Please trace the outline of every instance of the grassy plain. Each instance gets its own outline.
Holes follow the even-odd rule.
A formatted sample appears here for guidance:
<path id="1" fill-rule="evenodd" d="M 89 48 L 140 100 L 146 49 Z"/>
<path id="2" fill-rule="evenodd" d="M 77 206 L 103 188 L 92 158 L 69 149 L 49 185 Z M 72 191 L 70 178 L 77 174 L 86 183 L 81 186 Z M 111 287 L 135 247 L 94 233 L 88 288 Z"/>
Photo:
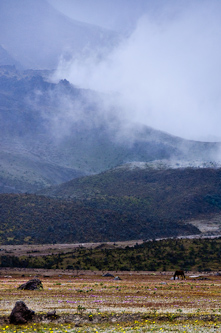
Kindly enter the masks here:
<path id="1" fill-rule="evenodd" d="M 75 275 L 73 271 L 30 269 L 0 269 L 0 332 L 104 332 L 221 332 L 221 277 L 211 272 L 201 274 L 187 273 L 187 280 L 170 280 L 174 272 L 109 272 L 122 280 L 116 280 L 112 277 L 104 277 L 102 272 L 82 271 Z M 30 309 L 34 310 L 36 314 L 33 322 L 27 325 L 19 326 L 9 325 L 7 319 L 17 300 L 23 300 Z M 41 279 L 44 289 L 40 291 L 20 291 L 17 287 L 35 276 Z M 46 313 L 56 310 L 56 318 L 48 318 Z"/>

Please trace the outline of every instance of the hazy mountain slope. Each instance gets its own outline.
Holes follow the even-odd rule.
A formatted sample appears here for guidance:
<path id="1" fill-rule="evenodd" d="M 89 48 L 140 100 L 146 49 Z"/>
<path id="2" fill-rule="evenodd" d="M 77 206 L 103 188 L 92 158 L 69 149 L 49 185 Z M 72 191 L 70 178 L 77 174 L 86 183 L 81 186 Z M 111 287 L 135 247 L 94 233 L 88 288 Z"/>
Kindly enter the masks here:
<path id="1" fill-rule="evenodd" d="M 0 0 L 0 42 L 15 60 L 21 63 L 24 68 L 35 68 L 47 69 L 56 68 L 61 55 L 67 58 L 80 55 L 100 49 L 104 47 L 107 49 L 112 46 L 118 39 L 117 34 L 98 27 L 71 20 L 57 11 L 45 0 Z"/>
<path id="2" fill-rule="evenodd" d="M 0 164 L 0 192 L 32 192 L 45 186 L 61 183 L 75 177 L 82 176 L 86 173 L 78 169 L 57 163 L 48 155 L 47 148 L 50 144 L 50 134 L 48 131 L 47 122 L 43 118 L 44 106 L 41 105 L 43 111 L 35 108 L 35 104 L 31 101 L 39 87 L 42 89 L 46 88 L 42 77 L 37 75 L 33 77 L 32 71 L 27 71 L 23 77 L 20 72 L 9 66 L 1 66 L 2 74 L 0 77 L 0 128 L 1 138 L 0 155 L 1 159 Z M 56 147 L 56 142 L 52 145 Z"/>
<path id="3" fill-rule="evenodd" d="M 52 163 L 48 163 L 35 156 L 29 156 L 24 153 L 10 153 L 12 152 L 1 151 L 0 154 L 1 159 L 0 162 L 0 193 L 8 193 L 31 192 L 38 189 L 42 189 L 42 187 L 49 186 L 56 183 L 59 184 L 64 182 L 72 178 L 80 177 L 85 174 L 79 170 L 76 170 L 69 168 L 62 167 Z"/>
<path id="4" fill-rule="evenodd" d="M 11 66 L 15 65 L 17 68 L 21 68 L 22 67 L 19 63 L 19 62 L 14 59 L 0 44 L 0 66 L 8 65 Z"/>
<path id="5" fill-rule="evenodd" d="M 144 126 L 133 125 L 125 132 L 125 125 L 111 111 L 103 108 L 102 99 L 103 97 L 92 91 L 78 89 L 65 80 L 53 84 L 46 78 L 50 75 L 50 71 L 37 71 L 31 70 L 19 71 L 9 66 L 2 66 L 0 70 L 0 131 L 1 135 L 0 156 L 2 160 L 0 168 L 1 182 L 9 191 L 18 192 L 25 191 L 32 192 L 49 185 L 58 184 L 82 175 L 97 173 L 131 161 L 152 161 L 162 159 L 213 161 L 220 149 L 220 144 L 188 141 Z"/>

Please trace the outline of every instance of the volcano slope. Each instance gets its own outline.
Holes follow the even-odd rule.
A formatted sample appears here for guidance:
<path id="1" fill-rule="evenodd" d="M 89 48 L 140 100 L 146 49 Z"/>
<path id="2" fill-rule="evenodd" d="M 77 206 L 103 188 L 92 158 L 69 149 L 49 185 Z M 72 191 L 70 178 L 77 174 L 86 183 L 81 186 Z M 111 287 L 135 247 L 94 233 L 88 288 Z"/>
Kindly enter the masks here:
<path id="1" fill-rule="evenodd" d="M 78 88 L 64 79 L 56 83 L 51 80 L 54 72 L 46 70 L 18 70 L 12 66 L 0 66 L 0 130 L 1 134 L 0 157 L 0 193 L 34 193 L 39 190 L 46 187 L 59 184 L 75 178 L 102 172 L 123 164 L 133 161 L 145 162 L 164 159 L 213 161 L 220 151 L 220 143 L 188 141 L 151 128 L 143 125 L 131 124 L 120 118 L 121 111 L 117 106 L 115 111 L 103 102 L 111 97 L 92 91 Z"/>

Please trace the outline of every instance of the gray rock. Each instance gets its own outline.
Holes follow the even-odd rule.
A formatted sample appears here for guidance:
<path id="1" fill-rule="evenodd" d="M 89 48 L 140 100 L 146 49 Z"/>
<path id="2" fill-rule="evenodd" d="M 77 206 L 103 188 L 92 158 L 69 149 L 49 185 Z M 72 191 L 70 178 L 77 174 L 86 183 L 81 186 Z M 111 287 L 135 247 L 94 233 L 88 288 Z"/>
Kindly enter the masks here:
<path id="1" fill-rule="evenodd" d="M 116 280 L 121 280 L 121 278 L 117 276 L 113 279 Z"/>
<path id="2" fill-rule="evenodd" d="M 39 279 L 35 278 L 36 279 L 32 279 L 27 282 L 23 284 L 18 287 L 19 290 L 37 290 L 35 289 L 39 290 L 44 288 L 43 287 L 42 283 Z"/>
<path id="3" fill-rule="evenodd" d="M 17 325 L 18 324 L 23 324 L 29 322 L 27 321 L 31 321 L 32 317 L 35 313 L 35 312 L 29 309 L 23 301 L 17 301 L 10 315 L 9 320 L 10 323 L 13 324 Z"/>
<path id="4" fill-rule="evenodd" d="M 106 277 L 113 277 L 115 276 L 109 273 L 107 273 L 101 276 Z"/>

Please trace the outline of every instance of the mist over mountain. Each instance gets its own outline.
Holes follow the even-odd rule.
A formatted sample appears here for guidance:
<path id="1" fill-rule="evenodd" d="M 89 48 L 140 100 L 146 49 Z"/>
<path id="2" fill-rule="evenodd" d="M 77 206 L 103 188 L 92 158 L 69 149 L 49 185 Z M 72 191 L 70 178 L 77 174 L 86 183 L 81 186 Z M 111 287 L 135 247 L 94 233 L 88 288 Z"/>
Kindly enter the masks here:
<path id="1" fill-rule="evenodd" d="M 14 59 L 0 44 L 0 66 L 9 65 L 16 66 L 16 67 L 21 69 L 22 67 L 19 62 Z"/>
<path id="2" fill-rule="evenodd" d="M 162 5 L 162 1 L 140 0 L 108 0 L 104 1 L 102 0 L 90 1 L 86 0 L 82 1 L 74 0 L 48 0 L 49 3 L 67 16 L 75 20 L 78 20 L 103 27 L 107 29 L 116 31 L 127 35 L 133 30 L 137 23 L 137 20 L 147 12 L 154 12 Z"/>
<path id="3" fill-rule="evenodd" d="M 107 93 L 106 106 L 118 109 L 125 121 L 143 124 L 183 138 L 204 141 L 220 141 L 220 111 L 221 102 L 219 88 L 221 50 L 220 45 L 221 28 L 219 14 L 221 7 L 220 0 L 167 1 L 121 0 L 106 1 L 96 0 L 92 2 L 87 0 L 82 2 L 66 0 L 38 0 L 2 0 L 0 4 L 0 45 L 11 58 L 5 62 L 0 59 L 2 65 L 12 65 L 11 59 L 25 68 L 36 69 L 57 69 L 53 77 L 55 83 L 65 79 L 79 87 Z"/>
<path id="4" fill-rule="evenodd" d="M 41 69 L 55 69 L 61 58 L 68 59 L 74 57 L 81 57 L 96 52 L 100 54 L 104 53 L 109 49 L 117 42 L 118 38 L 117 34 L 99 27 L 85 23 L 72 20 L 58 11 L 45 0 L 2 0 L 0 3 L 0 44 L 15 60 L 15 66 L 18 61 L 24 68 Z M 7 60 L 3 65 L 12 65 Z"/>
<path id="5" fill-rule="evenodd" d="M 58 80 L 66 78 L 70 82 L 83 88 L 87 88 L 102 92 L 112 92 L 115 97 L 115 104 L 127 121 L 136 122 L 188 139 L 204 141 L 221 141 L 219 125 L 221 121 L 220 110 L 221 106 L 220 89 L 221 27 L 220 20 L 221 2 L 217 0 L 167 1 L 121 0 L 105 1 L 97 11 L 97 16 L 95 10 L 102 1 L 98 0 L 93 2 L 87 0 L 76 5 L 80 17 L 91 22 L 97 18 L 97 23 L 105 25 L 105 17 L 111 26 L 117 26 L 122 22 L 126 23 L 124 28 L 129 31 L 115 48 L 104 57 L 99 60 L 95 55 L 79 59 L 72 58 L 68 61 L 61 61 L 54 77 Z M 64 5 L 62 1 L 56 0 L 62 10 L 68 3 L 70 16 L 74 17 L 75 2 L 66 0 Z M 133 23 L 132 28 L 127 20 L 131 15 Z M 115 8 L 119 8 L 118 15 Z M 89 13 L 91 7 L 91 18 Z"/>
<path id="6" fill-rule="evenodd" d="M 91 90 L 80 89 L 65 80 L 56 83 L 50 82 L 51 71 L 18 70 L 14 67 L 3 65 L 0 69 L 0 117 L 1 145 L 0 149 L 1 161 L 0 173 L 1 177 L 1 192 L 32 192 L 48 186 L 61 183 L 76 177 L 98 173 L 125 163 L 136 161 L 144 162 L 164 159 L 194 161 L 200 165 L 204 161 L 214 161 L 219 158 L 220 144 L 216 143 L 197 142 L 185 140 L 139 124 L 126 123 L 119 113 L 119 109 L 109 108 L 105 105 L 106 94 L 99 94 Z"/>

